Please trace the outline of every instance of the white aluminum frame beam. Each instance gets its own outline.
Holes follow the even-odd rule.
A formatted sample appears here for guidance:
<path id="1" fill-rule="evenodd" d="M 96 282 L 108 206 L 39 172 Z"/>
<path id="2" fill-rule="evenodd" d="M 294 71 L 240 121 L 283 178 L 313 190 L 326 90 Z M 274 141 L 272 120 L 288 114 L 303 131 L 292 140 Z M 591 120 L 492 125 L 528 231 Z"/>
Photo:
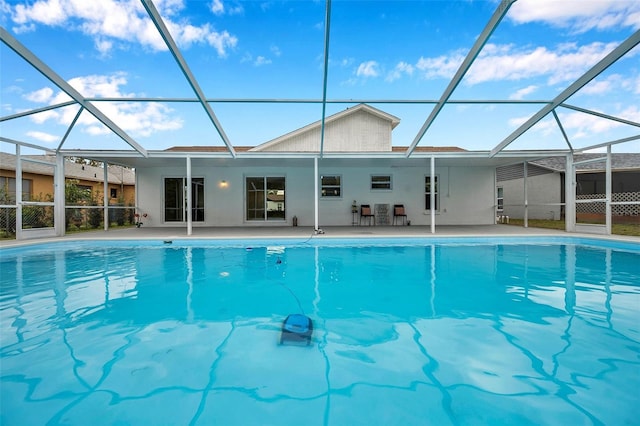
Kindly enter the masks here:
<path id="1" fill-rule="evenodd" d="M 50 148 L 42 146 L 35 144 L 24 142 L 7 138 L 0 136 L 0 142 L 4 142 L 12 144 L 18 146 L 22 146 L 36 149 L 41 150 L 49 154 L 55 154 L 55 151 Z"/>
<path id="2" fill-rule="evenodd" d="M 579 153 L 590 150 L 609 146 L 632 141 L 640 139 L 640 134 L 633 136 L 624 138 L 608 142 L 603 143 L 582 148 L 581 148 L 575 151 Z"/>
<path id="3" fill-rule="evenodd" d="M 371 104 L 437 104 L 439 100 L 431 99 L 369 99 L 361 98 L 339 99 L 329 99 L 303 98 L 298 99 L 290 98 L 206 98 L 206 102 L 211 103 L 286 103 L 307 104 L 311 103 L 344 104 L 358 104 L 362 103 Z M 201 102 L 196 98 L 185 98 L 141 97 L 132 98 L 120 97 L 105 97 L 103 98 L 86 98 L 87 101 L 98 102 L 153 102 L 176 103 L 196 103 Z M 499 99 L 488 100 L 466 99 L 456 99 L 446 101 L 450 104 L 550 104 L 551 100 L 521 100 Z"/>
<path id="4" fill-rule="evenodd" d="M 84 110 L 85 109 L 81 106 L 77 112 L 62 138 L 55 152 L 59 152 L 62 148 L 64 144 L 79 118 Z"/>
<path id="5" fill-rule="evenodd" d="M 209 118 L 223 141 L 232 157 L 236 156 L 235 150 L 210 105 L 207 101 L 205 96 L 195 77 L 191 71 L 176 43 L 155 6 L 151 0 L 141 0 L 152 22 L 153 22 L 174 58 L 177 62 L 182 72 L 197 96 L 198 100 L 205 110 Z"/>
<path id="6" fill-rule="evenodd" d="M 573 148 L 571 144 L 569 139 L 556 111 L 554 110 L 553 109 L 552 113 L 562 135 L 570 150 L 573 151 Z"/>
<path id="7" fill-rule="evenodd" d="M 547 105 L 540 110 L 491 150 L 491 158 L 498 153 L 536 124 L 552 111 L 605 70 L 611 65 L 640 43 L 640 30 L 638 30 L 618 46 L 562 92 Z"/>
<path id="8" fill-rule="evenodd" d="M 329 56 L 330 25 L 331 5 L 331 0 L 326 0 L 325 23 L 324 57 L 323 72 L 323 82 L 322 105 L 321 131 L 319 154 L 322 159 L 324 148 L 325 125 L 326 111 L 326 104 L 328 72 Z M 317 230 L 317 223 L 316 228 Z"/>
<path id="9" fill-rule="evenodd" d="M 595 111 L 564 103 L 559 106 L 570 109 L 592 115 L 602 118 L 633 126 L 640 127 L 640 122 L 637 122 L 630 120 L 613 116 Z"/>
<path id="10" fill-rule="evenodd" d="M 2 27 L 0 27 L 0 38 L 5 44 L 53 83 L 83 107 L 110 130 L 141 154 L 146 157 L 148 152 L 100 110 L 87 100 L 75 89 L 66 81 L 11 35 Z"/>
<path id="11" fill-rule="evenodd" d="M 31 115 L 51 110 L 68 106 L 76 104 L 74 100 L 65 102 L 34 109 L 2 117 L 0 117 L 0 122 L 8 121 L 17 118 L 25 117 Z"/>
<path id="12" fill-rule="evenodd" d="M 447 102 L 450 97 L 461 81 L 490 37 L 506 14 L 510 7 L 517 0 L 502 0 L 498 7 L 483 30 L 460 66 L 439 100 L 407 150 L 405 155 L 409 157 L 426 132 L 433 123 Z"/>

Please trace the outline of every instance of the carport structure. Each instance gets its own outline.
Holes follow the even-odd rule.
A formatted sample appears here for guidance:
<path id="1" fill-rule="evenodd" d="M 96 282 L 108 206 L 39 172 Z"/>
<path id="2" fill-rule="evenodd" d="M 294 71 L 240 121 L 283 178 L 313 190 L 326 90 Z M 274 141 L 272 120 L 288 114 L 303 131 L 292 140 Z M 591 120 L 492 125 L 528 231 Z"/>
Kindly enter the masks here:
<path id="1" fill-rule="evenodd" d="M 191 92 L 189 97 L 162 97 L 130 96 L 113 98 L 85 96 L 7 29 L 0 27 L 0 37 L 4 45 L 68 96 L 71 100 L 0 117 L 3 126 L 37 114 L 74 106 L 77 111 L 55 149 L 15 137 L 11 138 L 4 131 L 0 141 L 14 147 L 19 161 L 34 161 L 24 156 L 23 151 L 38 150 L 57 155 L 54 202 L 48 203 L 21 200 L 21 166 L 16 167 L 16 204 L 1 207 L 16 209 L 17 239 L 23 238 L 22 207 L 31 203 L 53 207 L 55 214 L 55 227 L 49 232 L 64 236 L 65 195 L 64 190 L 64 158 L 69 157 L 83 157 L 110 164 L 119 164 L 136 168 L 152 164 L 159 167 L 179 165 L 184 168 L 188 188 L 192 180 L 192 161 L 205 162 L 211 160 L 257 162 L 276 164 L 282 161 L 307 161 L 308 167 L 313 167 L 315 179 L 315 205 L 314 230 L 320 229 L 318 182 L 320 159 L 358 160 L 383 158 L 395 162 L 422 160 L 434 183 L 437 164 L 473 164 L 496 167 L 551 156 L 565 156 L 567 164 L 567 175 L 565 204 L 566 210 L 566 231 L 576 231 L 575 210 L 575 172 L 573 157 L 575 153 L 597 149 L 607 152 L 597 161 L 605 161 L 610 178 L 610 155 L 613 147 L 640 139 L 638 121 L 575 105 L 569 99 L 627 55 L 632 55 L 640 40 L 640 30 L 636 30 L 550 99 L 534 100 L 502 99 L 456 99 L 452 97 L 517 0 L 504 0 L 499 3 L 465 54 L 456 71 L 438 97 L 430 99 L 360 98 L 329 98 L 329 80 L 332 40 L 335 31 L 331 0 L 324 2 L 322 52 L 322 78 L 311 85 L 319 97 L 311 98 L 214 98 L 202 87 L 164 17 L 152 0 L 141 0 L 148 21 L 152 23 L 165 44 L 183 81 Z M 264 105 L 276 107 L 283 105 L 314 106 L 321 125 L 319 148 L 316 152 L 256 152 L 240 150 L 216 112 L 230 104 L 243 106 Z M 330 108 L 361 103 L 399 106 L 419 109 L 422 123 L 405 150 L 380 153 L 356 152 L 328 152 L 325 148 L 325 122 Z M 124 125 L 104 111 L 104 105 L 119 102 L 136 103 L 189 104 L 197 107 L 194 111 L 203 116 L 207 132 L 215 136 L 216 143 L 226 149 L 221 150 L 151 149 L 124 129 Z M 444 110 L 453 107 L 467 107 L 473 105 L 496 106 L 528 106 L 534 110 L 519 126 L 495 141 L 490 149 L 458 152 L 435 150 L 428 152 L 418 149 L 442 119 Z M 624 137 L 576 147 L 565 129 L 559 110 L 571 110 L 623 125 L 630 130 Z M 122 149 L 101 149 L 69 145 L 69 139 L 83 114 L 90 114 L 128 148 Z M 507 150 L 511 145 L 543 120 L 553 117 L 564 144 L 557 149 L 527 149 Z M 609 215 L 602 232 L 611 233 L 611 190 L 609 181 L 606 202 Z M 108 229 L 108 201 L 105 194 L 104 211 L 104 227 Z M 192 217 L 188 214 L 185 226 L 188 236 L 192 233 Z M 431 233 L 435 232 L 436 212 L 431 210 Z M 185 209 L 190 212 L 192 200 L 187 192 Z M 435 193 L 431 192 L 431 205 L 435 205 Z"/>

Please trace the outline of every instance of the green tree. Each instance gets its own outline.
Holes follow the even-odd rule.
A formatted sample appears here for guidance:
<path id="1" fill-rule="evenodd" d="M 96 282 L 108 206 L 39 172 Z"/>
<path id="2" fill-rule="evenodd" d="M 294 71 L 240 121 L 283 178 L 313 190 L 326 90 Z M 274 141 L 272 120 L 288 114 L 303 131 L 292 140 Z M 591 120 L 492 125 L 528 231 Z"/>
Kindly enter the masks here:
<path id="1" fill-rule="evenodd" d="M 65 200 L 66 204 L 75 206 L 80 205 L 86 205 L 91 203 L 92 197 L 91 190 L 80 186 L 78 179 L 67 179 L 65 182 Z M 65 211 L 65 223 L 67 230 L 72 220 L 75 224 L 82 223 L 83 218 L 81 210 L 77 208 L 67 208 Z"/>

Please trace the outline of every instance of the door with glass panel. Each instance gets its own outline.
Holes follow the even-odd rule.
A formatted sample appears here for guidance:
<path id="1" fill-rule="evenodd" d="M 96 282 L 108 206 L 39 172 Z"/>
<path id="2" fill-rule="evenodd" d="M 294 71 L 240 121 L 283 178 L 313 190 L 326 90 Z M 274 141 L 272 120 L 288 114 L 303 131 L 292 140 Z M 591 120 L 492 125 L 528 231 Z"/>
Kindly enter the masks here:
<path id="1" fill-rule="evenodd" d="M 164 222 L 186 222 L 187 212 L 187 181 L 186 177 L 173 177 L 164 179 Z M 203 222 L 205 219 L 204 205 L 205 207 L 205 193 L 204 178 L 191 178 L 191 195 L 192 199 L 191 218 L 193 222 Z"/>
<path id="2" fill-rule="evenodd" d="M 247 221 L 285 221 L 286 217 L 285 177 L 246 177 L 245 184 L 246 213 L 245 216 Z"/>

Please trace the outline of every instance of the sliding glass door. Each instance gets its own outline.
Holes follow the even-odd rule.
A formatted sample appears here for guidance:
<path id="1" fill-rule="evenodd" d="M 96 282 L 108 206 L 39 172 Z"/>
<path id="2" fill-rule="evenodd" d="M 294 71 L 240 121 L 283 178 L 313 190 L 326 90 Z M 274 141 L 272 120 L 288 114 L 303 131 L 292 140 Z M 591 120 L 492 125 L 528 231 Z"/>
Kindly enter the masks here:
<path id="1" fill-rule="evenodd" d="M 187 206 L 186 187 L 187 181 L 186 177 L 164 178 L 164 222 L 186 222 L 186 216 Z M 191 190 L 192 202 L 191 217 L 193 222 L 203 222 L 205 219 L 204 208 L 205 204 L 205 193 L 204 178 L 192 178 Z"/>
<path id="2" fill-rule="evenodd" d="M 279 220 L 284 221 L 286 217 L 285 200 L 285 177 L 247 177 L 245 182 L 246 212 L 246 221 L 264 221 Z"/>

